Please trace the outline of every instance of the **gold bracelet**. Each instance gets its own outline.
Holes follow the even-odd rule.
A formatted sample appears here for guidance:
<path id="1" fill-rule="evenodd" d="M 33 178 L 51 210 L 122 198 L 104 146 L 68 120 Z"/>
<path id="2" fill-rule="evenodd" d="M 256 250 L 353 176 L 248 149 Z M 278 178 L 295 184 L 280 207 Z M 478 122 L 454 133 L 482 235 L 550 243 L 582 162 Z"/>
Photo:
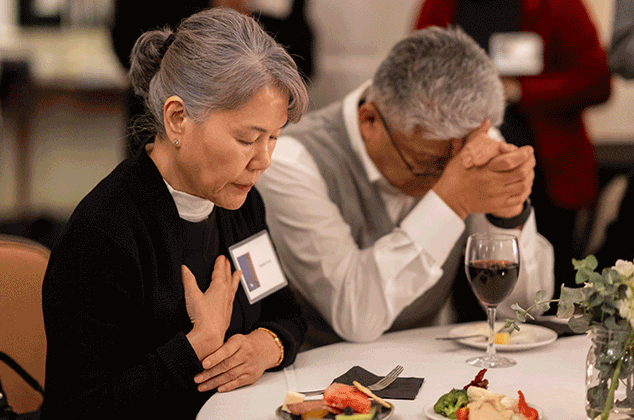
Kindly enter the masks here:
<path id="1" fill-rule="evenodd" d="M 280 357 L 278 361 L 273 367 L 275 367 L 279 366 L 282 362 L 284 358 L 284 347 L 281 341 L 277 335 L 272 331 L 266 328 L 260 327 L 259 326 L 258 330 L 262 330 L 265 331 L 270 334 L 275 341 L 278 346 L 280 350 Z"/>

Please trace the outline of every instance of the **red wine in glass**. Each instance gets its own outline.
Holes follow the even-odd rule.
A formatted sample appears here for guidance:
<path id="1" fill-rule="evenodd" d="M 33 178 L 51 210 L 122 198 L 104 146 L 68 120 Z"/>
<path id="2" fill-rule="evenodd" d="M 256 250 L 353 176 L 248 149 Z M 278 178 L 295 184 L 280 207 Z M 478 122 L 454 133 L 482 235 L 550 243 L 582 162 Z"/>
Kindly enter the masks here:
<path id="1" fill-rule="evenodd" d="M 467 360 L 468 364 L 479 367 L 488 368 L 510 367 L 516 364 L 514 360 L 497 354 L 494 341 L 494 331 L 497 306 L 511 294 L 518 280 L 520 268 L 519 249 L 517 237 L 506 234 L 473 234 L 468 237 L 465 253 L 465 260 L 466 274 L 473 292 L 486 309 L 488 329 L 487 351 L 485 355 L 471 358 Z"/>
<path id="2" fill-rule="evenodd" d="M 473 291 L 480 301 L 486 306 L 496 306 L 509 296 L 516 285 L 519 273 L 519 263 L 502 260 L 476 260 L 470 262 L 467 268 L 469 273 L 468 276 Z"/>

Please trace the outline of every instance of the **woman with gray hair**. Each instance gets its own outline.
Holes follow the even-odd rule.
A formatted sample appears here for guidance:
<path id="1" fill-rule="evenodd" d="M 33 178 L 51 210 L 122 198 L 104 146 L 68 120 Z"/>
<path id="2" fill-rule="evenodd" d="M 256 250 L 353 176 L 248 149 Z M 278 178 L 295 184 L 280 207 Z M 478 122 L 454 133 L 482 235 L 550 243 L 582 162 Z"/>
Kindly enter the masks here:
<path id="1" fill-rule="evenodd" d="M 266 369 L 280 369 L 293 363 L 306 329 L 298 304 L 282 277 L 276 282 L 240 280 L 246 266 L 234 267 L 229 257 L 234 245 L 275 258 L 272 246 L 252 245 L 257 238 L 268 235 L 263 202 L 253 185 L 270 163 L 277 136 L 288 121 L 296 123 L 307 109 L 307 92 L 293 59 L 251 18 L 229 9 L 213 8 L 190 16 L 174 31 L 164 29 L 149 31 L 139 38 L 132 53 L 131 84 L 145 100 L 148 114 L 136 124 L 139 150 L 99 183 L 78 205 L 52 252 L 43 286 L 43 309 L 47 336 L 46 397 L 43 406 L 43 418 L 194 418 L 202 405 L 216 392 L 225 392 L 257 381 Z"/>

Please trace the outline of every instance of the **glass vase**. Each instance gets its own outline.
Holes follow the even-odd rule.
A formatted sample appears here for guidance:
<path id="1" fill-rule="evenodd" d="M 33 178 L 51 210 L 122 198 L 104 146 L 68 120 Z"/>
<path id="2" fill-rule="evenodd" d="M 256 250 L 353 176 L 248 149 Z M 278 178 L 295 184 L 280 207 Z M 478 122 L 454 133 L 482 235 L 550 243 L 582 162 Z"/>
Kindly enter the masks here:
<path id="1" fill-rule="evenodd" d="M 592 344 L 587 355 L 586 368 L 586 412 L 589 419 L 596 420 L 623 420 L 634 419 L 634 355 L 631 347 L 624 351 L 623 347 L 628 337 L 628 332 L 608 330 L 604 328 L 594 328 L 590 333 Z M 614 386 L 614 394 L 612 407 L 606 414 L 604 411 L 608 402 L 610 391 Z M 612 383 L 616 377 L 616 384 Z"/>

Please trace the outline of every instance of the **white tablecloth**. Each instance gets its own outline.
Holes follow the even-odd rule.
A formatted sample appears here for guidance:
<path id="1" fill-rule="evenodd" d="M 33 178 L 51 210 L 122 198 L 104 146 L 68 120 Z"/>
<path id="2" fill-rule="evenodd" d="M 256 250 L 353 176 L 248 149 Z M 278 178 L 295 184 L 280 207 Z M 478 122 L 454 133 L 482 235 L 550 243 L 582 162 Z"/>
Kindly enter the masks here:
<path id="1" fill-rule="evenodd" d="M 293 365 L 281 372 L 266 373 L 256 384 L 227 393 L 213 395 L 199 412 L 197 420 L 228 419 L 271 420 L 276 419 L 275 410 L 283 401 L 287 391 L 306 391 L 326 388 L 334 378 L 344 373 L 352 366 L 358 365 L 378 375 L 385 375 L 397 364 L 403 365 L 405 369 L 401 376 L 423 377 L 425 380 L 416 399 L 412 401 L 400 400 L 390 400 L 396 406 L 392 419 L 425 419 L 423 412 L 425 406 L 436 401 L 438 397 L 453 388 L 461 387 L 470 382 L 480 369 L 466 364 L 466 359 L 484 351 L 452 342 L 434 340 L 435 336 L 448 334 L 452 326 L 442 326 L 385 334 L 376 342 L 364 344 L 340 343 L 300 353 Z M 489 380 L 489 390 L 517 398 L 517 390 L 522 390 L 528 402 L 542 408 L 547 420 L 586 420 L 584 403 L 585 361 L 590 344 L 589 338 L 582 335 L 561 338 L 546 346 L 524 351 L 504 353 L 517 361 L 517 365 L 511 368 L 489 369 L 484 377 Z"/>

